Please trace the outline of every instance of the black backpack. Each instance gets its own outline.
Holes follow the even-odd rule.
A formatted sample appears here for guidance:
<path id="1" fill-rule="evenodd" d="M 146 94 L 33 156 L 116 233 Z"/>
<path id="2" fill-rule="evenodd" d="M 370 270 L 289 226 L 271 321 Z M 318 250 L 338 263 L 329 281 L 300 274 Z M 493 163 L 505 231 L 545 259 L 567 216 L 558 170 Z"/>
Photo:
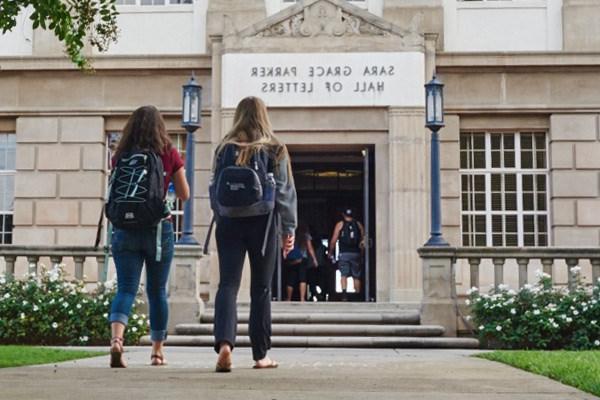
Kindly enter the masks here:
<path id="1" fill-rule="evenodd" d="M 355 220 L 349 221 L 351 222 L 344 221 L 344 223 L 340 234 L 339 241 L 340 246 L 346 248 L 358 248 L 360 241 L 360 233 L 359 229 L 358 224 Z"/>
<path id="2" fill-rule="evenodd" d="M 227 145 L 218 156 L 212 181 L 209 187 L 209 192 L 211 207 L 213 211 L 213 217 L 204 243 L 204 254 L 208 254 L 208 247 L 216 217 L 239 218 L 264 215 L 268 216 L 261 253 L 264 257 L 267 241 L 275 209 L 275 199 L 276 183 L 274 177 L 274 161 L 265 150 L 253 155 L 248 166 L 239 166 L 235 165 L 238 153 L 237 145 Z"/>
<path id="3" fill-rule="evenodd" d="M 273 172 L 273 162 L 266 151 L 253 155 L 248 166 L 239 166 L 235 165 L 238 149 L 233 145 L 229 145 L 224 148 L 217 161 L 212 182 L 209 189 L 211 207 L 216 215 L 220 217 L 238 218 L 271 214 L 275 207 L 275 182 Z"/>
<path id="4" fill-rule="evenodd" d="M 150 151 L 135 150 L 122 155 L 117 162 L 110 179 L 108 200 L 105 206 L 105 215 L 115 227 L 123 229 L 134 229 L 149 228 L 157 226 L 161 220 L 170 214 L 164 198 L 164 168 L 160 156 Z"/>

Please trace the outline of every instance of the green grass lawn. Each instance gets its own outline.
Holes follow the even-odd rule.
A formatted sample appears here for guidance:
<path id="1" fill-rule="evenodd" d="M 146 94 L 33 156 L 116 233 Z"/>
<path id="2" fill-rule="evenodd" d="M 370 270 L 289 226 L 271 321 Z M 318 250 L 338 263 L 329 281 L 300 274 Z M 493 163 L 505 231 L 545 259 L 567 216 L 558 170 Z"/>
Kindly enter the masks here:
<path id="1" fill-rule="evenodd" d="M 0 346 L 0 368 L 15 367 L 30 365 L 43 364 L 67 361 L 77 359 L 99 356 L 106 354 L 105 352 L 95 352 L 79 350 L 65 350 L 43 347 L 21 346 Z"/>
<path id="2" fill-rule="evenodd" d="M 477 357 L 500 362 L 531 372 L 551 378 L 564 384 L 572 386 L 589 393 L 600 396 L 600 351 L 495 351 L 495 352 L 480 354 Z"/>

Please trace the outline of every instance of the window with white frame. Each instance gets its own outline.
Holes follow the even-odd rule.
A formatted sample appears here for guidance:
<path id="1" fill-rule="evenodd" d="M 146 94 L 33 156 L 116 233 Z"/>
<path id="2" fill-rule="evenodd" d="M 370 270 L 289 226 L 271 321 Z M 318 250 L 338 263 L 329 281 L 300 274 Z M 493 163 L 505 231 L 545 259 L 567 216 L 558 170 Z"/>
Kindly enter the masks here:
<path id="1" fill-rule="evenodd" d="M 0 133 L 0 244 L 8 244 L 12 243 L 13 220 L 14 208 L 14 195 L 16 164 L 16 135 L 13 133 Z"/>
<path id="2" fill-rule="evenodd" d="M 183 232 L 183 202 L 176 198 L 172 198 L 174 195 L 174 186 L 172 180 L 167 191 L 167 200 L 172 202 L 170 204 L 171 210 L 174 234 L 177 241 L 180 238 Z M 112 166 L 111 161 L 121 136 L 121 132 L 109 132 L 107 135 L 107 156 L 108 160 L 107 165 Z M 172 141 L 173 145 L 179 152 L 183 160 L 185 160 L 186 148 L 186 135 L 178 133 L 169 135 Z"/>
<path id="3" fill-rule="evenodd" d="M 462 221 L 462 241 L 464 246 L 548 246 L 548 184 L 547 141 L 545 132 L 462 132 L 460 138 L 461 213 Z"/>

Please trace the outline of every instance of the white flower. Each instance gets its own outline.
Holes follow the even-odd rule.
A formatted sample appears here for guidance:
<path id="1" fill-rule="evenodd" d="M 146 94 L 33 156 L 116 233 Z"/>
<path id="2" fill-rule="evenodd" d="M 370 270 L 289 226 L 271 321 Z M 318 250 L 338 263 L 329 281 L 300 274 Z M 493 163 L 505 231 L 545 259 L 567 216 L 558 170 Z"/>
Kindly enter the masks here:
<path id="1" fill-rule="evenodd" d="M 25 306 L 29 303 L 28 302 L 27 300 L 23 300 L 22 305 Z"/>
<path id="2" fill-rule="evenodd" d="M 53 324 L 52 322 L 52 328 L 54 328 L 54 329 L 58 328 L 58 323 L 54 322 Z"/>
<path id="3" fill-rule="evenodd" d="M 141 319 L 138 320 L 138 325 L 143 325 L 143 320 Z M 470 316 L 467 316 L 467 320 L 471 319 L 470 318 Z"/>
<path id="4" fill-rule="evenodd" d="M 39 307 L 36 305 L 33 306 L 33 311 L 35 312 L 39 310 Z"/>
<path id="5" fill-rule="evenodd" d="M 539 315 L 541 313 L 539 309 L 537 309 L 533 311 L 534 316 L 535 315 Z"/>
<path id="6" fill-rule="evenodd" d="M 510 312 L 512 315 L 516 315 L 516 310 L 515 308 L 511 308 Z"/>
<path id="7" fill-rule="evenodd" d="M 533 289 L 533 285 L 529 284 L 524 284 L 523 289 L 526 290 L 531 290 Z"/>
<path id="8" fill-rule="evenodd" d="M 73 310 L 69 310 L 68 315 L 73 315 Z"/>
<path id="9" fill-rule="evenodd" d="M 596 325 L 597 323 L 597 321 L 596 320 L 592 320 L 591 323 L 591 324 Z"/>
<path id="10" fill-rule="evenodd" d="M 507 293 L 512 296 L 516 295 L 516 291 L 512 289 L 509 289 Z"/>
<path id="11" fill-rule="evenodd" d="M 100 294 L 98 297 L 99 300 L 103 300 L 104 299 L 104 295 Z"/>
<path id="12" fill-rule="evenodd" d="M 466 292 L 467 295 L 471 295 L 472 293 L 476 293 L 478 292 L 478 288 L 477 287 L 473 287 L 469 289 Z"/>
<path id="13" fill-rule="evenodd" d="M 23 313 L 21 313 L 20 316 L 21 319 L 25 319 L 26 317 L 27 316 Z"/>
<path id="14" fill-rule="evenodd" d="M 7 293 L 2 297 L 5 299 L 6 299 L 10 298 L 10 294 L 8 293 Z"/>
<path id="15" fill-rule="evenodd" d="M 477 328 L 480 330 L 484 330 L 486 328 L 482 325 L 481 325 Z"/>
<path id="16" fill-rule="evenodd" d="M 594 343 L 595 346 L 600 346 L 600 340 L 595 340 Z"/>
<path id="17" fill-rule="evenodd" d="M 573 315 L 577 316 L 578 314 L 579 316 L 579 312 L 576 310 L 574 310 L 573 313 Z"/>
<path id="18" fill-rule="evenodd" d="M 107 299 L 103 304 L 106 306 L 107 305 L 109 305 L 109 301 Z"/>
<path id="19" fill-rule="evenodd" d="M 573 275 L 576 275 L 580 273 L 581 271 L 581 267 L 577 266 L 575 266 L 571 268 L 570 271 Z"/>
<path id="20" fill-rule="evenodd" d="M 135 321 L 136 320 L 140 317 L 136 314 L 133 314 L 132 317 Z"/>
<path id="21" fill-rule="evenodd" d="M 80 291 L 80 292 L 86 294 L 84 293 L 88 293 L 88 291 L 84 286 Z"/>
<path id="22" fill-rule="evenodd" d="M 502 327 L 498 325 L 497 327 L 496 325 L 496 330 L 499 331 L 503 330 L 502 329 Z"/>
<path id="23" fill-rule="evenodd" d="M 552 325 L 554 328 L 558 328 L 559 326 L 557 323 L 553 322 L 552 321 Z"/>
<path id="24" fill-rule="evenodd" d="M 569 323 L 573 321 L 571 317 L 568 317 L 564 320 Z"/>
<path id="25" fill-rule="evenodd" d="M 465 304 L 467 305 L 471 305 L 471 301 L 468 299 L 466 299 Z"/>
<path id="26" fill-rule="evenodd" d="M 133 327 L 130 329 L 134 332 L 137 332 L 138 328 L 134 326 L 135 327 Z"/>
<path id="27" fill-rule="evenodd" d="M 2 285 L 6 283 L 6 280 L 3 274 L 2 276 L 1 274 L 0 279 L 0 284 L 2 284 Z"/>
<path id="28" fill-rule="evenodd" d="M 109 290 L 113 288 L 114 286 L 114 282 L 115 284 L 114 280 L 109 280 L 104 283 L 105 288 L 109 289 Z"/>
<path id="29" fill-rule="evenodd" d="M 104 313 L 103 316 L 104 318 L 108 318 L 108 314 L 106 313 Z"/>
<path id="30" fill-rule="evenodd" d="M 566 320 L 567 318 L 566 314 L 562 314 L 560 317 Z"/>
<path id="31" fill-rule="evenodd" d="M 82 305 L 81 304 L 77 304 L 76 307 L 77 309 L 81 309 L 82 307 Z"/>
<path id="32" fill-rule="evenodd" d="M 89 339 L 89 337 L 87 336 L 83 336 L 78 339 L 83 342 L 87 342 Z"/>
<path id="33" fill-rule="evenodd" d="M 62 306 L 65 308 L 68 308 L 69 306 L 70 305 L 66 302 L 63 302 Z"/>
<path id="34" fill-rule="evenodd" d="M 499 284 L 498 286 L 498 290 L 503 291 L 505 291 L 509 289 L 509 286 L 506 284 Z"/>
<path id="35" fill-rule="evenodd" d="M 55 303 L 55 299 L 51 299 L 49 303 L 50 305 L 51 303 L 51 305 Z"/>

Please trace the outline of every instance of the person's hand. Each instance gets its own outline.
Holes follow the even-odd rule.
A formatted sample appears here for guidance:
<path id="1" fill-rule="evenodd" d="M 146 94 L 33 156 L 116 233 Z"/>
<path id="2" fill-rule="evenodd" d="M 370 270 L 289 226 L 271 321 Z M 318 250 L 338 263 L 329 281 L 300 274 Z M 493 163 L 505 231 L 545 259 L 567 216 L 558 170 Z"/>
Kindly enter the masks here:
<path id="1" fill-rule="evenodd" d="M 317 258 L 313 259 L 313 268 L 316 268 L 314 269 L 318 268 L 318 263 L 316 259 Z"/>
<path id="2" fill-rule="evenodd" d="M 294 245 L 294 239 L 295 239 L 294 235 L 290 234 L 284 234 L 282 237 L 282 243 L 283 257 L 286 258 L 289 252 L 293 249 Z"/>

